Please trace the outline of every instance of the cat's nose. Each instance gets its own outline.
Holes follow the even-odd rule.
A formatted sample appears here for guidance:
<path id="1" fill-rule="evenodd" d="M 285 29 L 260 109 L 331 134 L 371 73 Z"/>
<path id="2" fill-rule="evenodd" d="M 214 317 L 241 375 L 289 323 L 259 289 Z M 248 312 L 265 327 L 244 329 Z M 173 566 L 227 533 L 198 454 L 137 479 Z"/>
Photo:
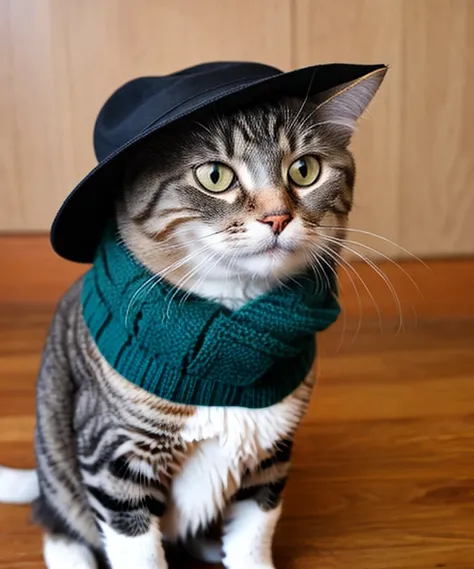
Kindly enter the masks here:
<path id="1" fill-rule="evenodd" d="M 274 234 L 279 235 L 291 221 L 293 219 L 290 213 L 285 213 L 273 215 L 268 215 L 263 218 L 259 220 L 260 222 L 271 226 L 272 230 Z"/>

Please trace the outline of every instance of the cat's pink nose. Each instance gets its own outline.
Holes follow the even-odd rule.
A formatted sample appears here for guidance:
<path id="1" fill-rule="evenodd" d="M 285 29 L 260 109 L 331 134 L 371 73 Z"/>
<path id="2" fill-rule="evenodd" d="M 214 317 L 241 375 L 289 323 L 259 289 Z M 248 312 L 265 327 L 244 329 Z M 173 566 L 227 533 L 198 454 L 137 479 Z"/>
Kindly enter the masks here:
<path id="1" fill-rule="evenodd" d="M 283 214 L 269 215 L 259 220 L 262 223 L 270 225 L 274 234 L 279 235 L 291 221 L 293 219 L 290 213 L 284 213 Z"/>

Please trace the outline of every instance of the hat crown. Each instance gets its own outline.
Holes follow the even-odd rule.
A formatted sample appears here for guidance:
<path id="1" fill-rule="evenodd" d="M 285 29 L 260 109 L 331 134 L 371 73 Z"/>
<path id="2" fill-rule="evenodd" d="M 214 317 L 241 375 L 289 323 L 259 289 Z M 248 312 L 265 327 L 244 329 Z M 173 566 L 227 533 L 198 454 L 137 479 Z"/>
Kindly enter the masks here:
<path id="1" fill-rule="evenodd" d="M 164 118 L 166 114 L 176 110 L 183 104 L 205 95 L 209 97 L 213 91 L 231 86 L 245 86 L 247 82 L 267 78 L 283 72 L 272 66 L 254 62 L 226 61 L 228 62 L 209 62 L 189 67 L 168 75 L 137 78 L 126 83 L 113 93 L 103 106 L 98 116 L 94 130 L 94 149 L 99 162 L 105 159 L 116 150 L 139 135 L 156 121 Z"/>

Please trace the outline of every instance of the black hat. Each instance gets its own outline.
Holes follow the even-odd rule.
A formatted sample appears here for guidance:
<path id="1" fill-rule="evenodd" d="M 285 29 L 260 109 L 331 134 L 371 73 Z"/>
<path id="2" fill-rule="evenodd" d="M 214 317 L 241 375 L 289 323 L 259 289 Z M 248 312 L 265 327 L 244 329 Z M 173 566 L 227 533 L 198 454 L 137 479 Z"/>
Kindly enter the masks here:
<path id="1" fill-rule="evenodd" d="M 199 115 L 218 105 L 220 111 L 234 111 L 246 105 L 288 95 L 304 98 L 356 80 L 386 66 L 380 65 L 327 64 L 309 67 L 285 73 L 274 67 L 254 62 L 216 62 L 194 66 L 166 76 L 138 78 L 123 85 L 111 96 L 100 111 L 94 130 L 94 145 L 98 164 L 76 187 L 64 202 L 54 221 L 51 232 L 51 242 L 54 249 L 60 256 L 73 261 L 88 263 L 92 261 L 106 223 L 111 213 L 115 195 L 120 187 L 118 182 L 124 151 L 140 140 L 172 123 Z"/>

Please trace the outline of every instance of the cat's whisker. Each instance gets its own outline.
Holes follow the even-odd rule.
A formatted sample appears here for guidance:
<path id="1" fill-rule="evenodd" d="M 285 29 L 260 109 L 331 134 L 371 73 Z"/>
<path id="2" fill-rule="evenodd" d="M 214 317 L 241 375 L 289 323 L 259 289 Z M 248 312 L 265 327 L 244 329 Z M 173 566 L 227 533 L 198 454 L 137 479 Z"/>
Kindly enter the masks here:
<path id="1" fill-rule="evenodd" d="M 403 328 L 403 313 L 400 300 L 395 288 L 386 274 L 372 261 L 367 257 L 354 249 L 345 244 L 341 243 L 328 236 L 319 234 L 319 236 L 329 242 L 334 243 L 355 255 L 370 266 L 383 281 L 391 293 L 397 309 L 399 317 L 398 327 L 396 333 L 397 335 Z"/>
<path id="2" fill-rule="evenodd" d="M 211 256 L 203 259 L 195 266 L 189 271 L 177 282 L 175 286 L 172 294 L 168 302 L 166 313 L 166 318 L 169 318 L 170 312 L 169 312 L 174 299 L 184 286 L 194 275 L 198 273 L 202 266 L 209 262 L 218 253 L 214 252 Z"/>
<path id="3" fill-rule="evenodd" d="M 173 263 L 158 273 L 146 280 L 137 290 L 132 296 L 127 307 L 125 319 L 125 324 L 127 327 L 130 312 L 134 304 L 138 299 L 139 294 L 149 285 L 151 285 L 149 289 L 143 292 L 145 296 L 160 282 L 165 278 L 165 276 L 184 265 L 202 252 L 211 247 L 210 243 L 205 245 L 205 246 L 189 254 L 177 261 Z"/>
<path id="4" fill-rule="evenodd" d="M 308 100 L 311 89 L 312 84 L 314 80 L 315 74 L 315 72 L 313 72 L 310 79 L 306 95 L 305 96 L 295 116 L 290 123 L 287 128 L 287 132 L 291 134 L 293 132 L 293 128 L 294 128 L 300 115 L 304 108 Z"/>
<path id="5" fill-rule="evenodd" d="M 179 268 L 184 264 L 191 260 L 197 255 L 213 246 L 212 243 L 206 243 L 205 245 L 196 251 L 192 251 L 174 263 L 160 270 L 159 273 L 160 280 L 162 280 L 166 275 L 175 270 Z M 197 240 L 188 242 L 188 245 L 194 245 L 199 244 L 201 240 L 197 238 Z"/>
<path id="6" fill-rule="evenodd" d="M 198 279 L 189 289 L 184 295 L 179 304 L 182 305 L 189 297 L 193 292 L 193 291 L 198 289 L 199 285 L 203 282 L 211 271 L 211 270 L 215 268 L 218 264 L 225 256 L 227 252 L 224 252 L 219 256 L 217 252 L 215 252 L 205 261 L 210 265 L 202 274 Z M 216 258 L 215 262 L 211 264 L 211 261 Z M 190 279 L 193 275 L 190 275 Z"/>
<path id="7" fill-rule="evenodd" d="M 233 264 L 234 264 L 237 257 L 235 251 L 229 260 L 229 261 L 226 267 L 225 274 L 225 289 L 228 290 L 228 283 L 229 273 L 231 269 Z"/>
<path id="8" fill-rule="evenodd" d="M 322 266 L 320 263 L 319 259 L 315 255 L 314 257 L 310 256 L 310 260 L 311 259 L 317 264 L 311 263 L 311 267 L 317 281 L 317 294 L 320 294 L 322 291 L 324 277 L 327 277 L 323 269 L 322 271 Z M 322 273 L 322 275 L 321 276 L 320 269 Z"/>
<path id="9" fill-rule="evenodd" d="M 314 258 L 319 264 L 319 261 L 326 264 L 329 269 L 334 275 L 338 284 L 342 289 L 342 285 L 340 285 L 340 280 L 336 270 L 327 260 L 324 256 L 315 255 Z M 344 339 L 347 328 L 347 318 L 346 311 L 342 309 L 343 322 L 343 326 L 340 341 L 336 353 L 337 354 L 339 353 L 343 344 Z M 335 263 L 337 267 L 339 263 L 332 257 L 331 257 L 331 258 Z M 327 276 L 325 270 L 324 272 L 327 279 Z M 327 286 L 330 287 L 329 281 Z M 340 299 L 336 298 L 339 303 Z"/>
<path id="10" fill-rule="evenodd" d="M 424 297 L 419 287 L 416 282 L 413 278 L 402 266 L 389 256 L 382 252 L 374 248 L 360 242 L 344 238 L 340 238 L 331 236 L 331 238 L 340 242 L 341 244 L 348 243 L 358 247 L 361 247 L 367 250 L 380 256 L 392 264 L 396 267 L 408 278 L 422 298 Z"/>
<path id="11" fill-rule="evenodd" d="M 217 253 L 209 258 L 209 262 L 215 257 L 217 257 L 216 261 L 212 264 L 208 268 L 197 281 L 194 285 L 192 285 L 183 298 L 180 302 L 181 306 L 190 296 L 194 290 L 197 290 L 200 284 L 205 281 L 206 278 L 209 274 L 223 259 L 227 255 L 225 250 L 219 257 Z"/>
<path id="12" fill-rule="evenodd" d="M 331 287 L 330 283 L 329 278 L 321 263 L 322 263 L 323 259 L 316 254 L 310 251 L 310 255 L 313 261 L 317 262 L 317 268 L 321 270 L 321 275 L 319 272 L 315 275 L 318 281 L 318 287 L 317 292 L 319 295 L 322 291 L 323 279 L 319 278 L 322 275 L 326 283 L 329 290 Z M 337 279 L 337 274 L 331 266 L 326 262 L 330 269 L 335 273 Z M 314 265 L 311 265 L 313 269 L 315 269 Z"/>
<path id="13" fill-rule="evenodd" d="M 335 265 L 339 267 L 344 271 L 348 278 L 355 292 L 356 297 L 358 304 L 358 323 L 354 335 L 350 344 L 351 348 L 354 344 L 362 326 L 363 312 L 362 303 L 359 291 L 349 270 L 341 261 L 345 261 L 342 257 L 338 258 L 339 256 L 336 252 L 329 248 L 324 245 L 320 245 L 321 249 L 337 264 Z M 338 352 L 342 347 L 343 341 L 343 337 L 341 337 L 341 341 L 338 347 Z M 338 276 L 338 280 L 340 283 L 339 274 Z M 355 270 L 351 267 L 350 267 L 353 271 Z"/>
<path id="14" fill-rule="evenodd" d="M 171 245 L 167 245 L 164 247 L 160 247 L 160 251 L 165 251 L 184 248 L 192 244 L 200 243 L 204 240 L 226 232 L 225 228 L 224 230 L 220 230 L 198 237 L 182 243 L 175 243 Z M 164 240 L 156 242 L 160 245 L 171 240 L 176 240 L 176 238 L 189 233 L 193 230 L 190 229 L 179 232 L 175 232 Z"/>
<path id="15" fill-rule="evenodd" d="M 356 228 L 351 228 L 345 227 L 344 230 L 346 232 L 353 232 L 377 238 L 397 248 L 424 266 L 428 271 L 433 272 L 430 266 L 426 264 L 423 260 L 407 249 L 384 236 L 375 233 L 370 231 Z M 317 228 L 330 229 L 342 229 L 338 226 L 318 225 L 317 224 Z"/>
<path id="16" fill-rule="evenodd" d="M 312 253 L 312 258 L 318 263 L 318 267 L 322 268 L 321 263 L 324 263 L 335 276 L 337 282 L 339 285 L 340 281 L 339 276 L 334 266 L 330 264 L 327 260 L 324 255 L 322 256 L 318 255 L 316 252 Z M 339 353 L 343 343 L 347 327 L 347 318 L 345 310 L 342 310 L 343 316 L 343 328 L 341 333 L 341 337 L 338 348 L 336 353 Z M 336 267 L 341 265 L 336 258 L 331 255 L 326 251 L 326 253 L 334 262 Z M 362 315 L 362 311 L 360 307 L 359 314 L 359 328 L 361 321 Z M 323 268 L 323 274 L 327 277 L 326 270 L 325 272 Z M 355 288 L 357 296 L 358 294 L 357 288 Z M 328 281 L 328 287 L 330 287 L 330 283 Z"/>
<path id="17" fill-rule="evenodd" d="M 348 128 L 353 131 L 355 130 L 355 123 L 348 121 L 333 119 L 329 120 L 327 120 L 318 122 L 313 125 L 315 127 L 327 125 L 327 124 L 331 124 Z"/>
<path id="18" fill-rule="evenodd" d="M 190 253 L 176 262 L 163 269 L 159 273 L 160 281 L 164 279 L 166 276 L 190 262 L 199 255 L 204 252 L 212 248 L 212 244 L 206 244 L 206 245 L 197 250 Z M 170 283 L 173 287 L 177 285 Z"/>
<path id="19" fill-rule="evenodd" d="M 155 274 L 154 274 L 141 285 L 135 292 L 132 296 L 127 307 L 125 318 L 125 327 L 127 327 L 130 313 L 135 301 L 142 290 L 149 284 L 153 281 L 159 278 L 159 275 Z"/>
<path id="20" fill-rule="evenodd" d="M 209 249 L 214 245 L 211 244 L 206 244 L 198 250 L 191 252 L 177 261 L 173 263 L 159 272 L 159 281 L 160 281 L 171 272 L 172 272 L 189 262 L 195 257 L 201 253 Z"/>
<path id="21" fill-rule="evenodd" d="M 240 271 L 239 270 L 237 274 L 239 284 L 241 291 L 243 288 L 242 279 L 242 275 Z"/>
<path id="22" fill-rule="evenodd" d="M 399 317 L 398 318 L 398 327 L 395 334 L 399 334 L 403 329 L 404 321 L 402 305 L 396 289 L 389 277 L 370 259 L 366 256 L 351 248 L 344 244 L 342 247 L 355 255 L 370 266 L 373 271 L 375 271 L 384 282 L 389 290 L 395 303 Z"/>
<path id="23" fill-rule="evenodd" d="M 215 137 L 216 133 L 210 130 L 207 126 L 200 122 L 196 120 L 195 120 L 192 122 L 201 128 L 208 133 L 211 138 L 211 139 Z"/>
<path id="24" fill-rule="evenodd" d="M 239 257 L 237 250 L 232 256 L 232 257 L 228 264 L 227 269 L 227 274 L 232 269 L 233 269 Z M 226 277 L 226 284 L 227 282 L 227 275 Z M 238 269 L 237 272 L 240 272 Z"/>
<path id="25" fill-rule="evenodd" d="M 182 243 L 176 243 L 171 245 L 167 245 L 163 247 L 160 246 L 160 252 L 165 252 L 174 251 L 188 247 L 191 245 L 195 245 L 202 242 L 206 239 L 215 235 L 213 234 L 209 235 L 207 235 L 199 238 L 190 240 Z"/>
<path id="26" fill-rule="evenodd" d="M 313 259 L 311 255 L 309 255 L 309 260 L 308 264 L 311 268 L 313 272 L 315 279 L 317 282 L 317 294 L 319 294 L 320 280 L 320 276 L 316 268 L 312 262 Z M 305 259 L 308 259 L 308 254 L 305 254 Z"/>
<path id="27" fill-rule="evenodd" d="M 310 121 L 315 114 L 317 113 L 318 107 L 315 107 L 305 118 L 298 126 L 299 126 L 299 131 L 302 137 L 309 133 L 313 131 L 313 123 L 310 128 L 304 130 L 306 126 Z M 293 126 L 297 126 L 295 122 Z"/>
<path id="28" fill-rule="evenodd" d="M 279 287 L 285 288 L 288 289 L 288 285 L 277 276 L 275 274 L 275 278 Z"/>
<path id="29" fill-rule="evenodd" d="M 383 322 L 382 313 L 378 304 L 373 294 L 368 286 L 365 281 L 352 264 L 347 261 L 340 253 L 336 252 L 332 247 L 326 246 L 325 249 L 328 254 L 330 250 L 333 255 L 337 257 L 342 264 L 352 271 L 362 285 L 364 289 L 367 293 L 377 313 L 380 331 L 383 333 Z M 322 244 L 319 246 L 323 246 Z"/>

